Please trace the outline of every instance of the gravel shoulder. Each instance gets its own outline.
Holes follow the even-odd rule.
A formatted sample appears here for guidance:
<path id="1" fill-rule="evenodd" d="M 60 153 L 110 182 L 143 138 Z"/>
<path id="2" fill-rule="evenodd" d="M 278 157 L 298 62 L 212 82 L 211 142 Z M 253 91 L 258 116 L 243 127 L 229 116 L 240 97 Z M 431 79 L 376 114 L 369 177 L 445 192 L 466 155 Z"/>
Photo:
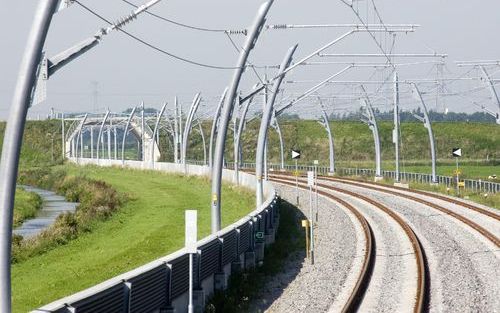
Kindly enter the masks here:
<path id="1" fill-rule="evenodd" d="M 316 244 L 315 264 L 311 265 L 309 259 L 305 259 L 299 264 L 293 260 L 288 261 L 284 271 L 268 282 L 262 290 L 260 301 L 251 306 L 251 312 L 326 312 L 337 298 L 341 302 L 342 297 L 346 298 L 350 295 L 343 290 L 347 287 L 351 289 L 360 270 L 364 253 L 363 249 L 365 244 L 361 228 L 347 210 L 334 203 L 330 200 L 320 196 L 318 200 L 319 207 L 318 214 L 319 219 L 317 225 L 315 246 Z M 296 196 L 295 189 L 284 185 L 276 184 L 280 196 L 290 202 L 295 204 Z M 299 207 L 305 215 L 309 215 L 309 193 L 300 189 L 299 194 L 301 204 Z M 300 267 L 299 272 L 292 282 L 287 281 L 287 272 L 293 272 L 298 271 L 296 267 Z"/>

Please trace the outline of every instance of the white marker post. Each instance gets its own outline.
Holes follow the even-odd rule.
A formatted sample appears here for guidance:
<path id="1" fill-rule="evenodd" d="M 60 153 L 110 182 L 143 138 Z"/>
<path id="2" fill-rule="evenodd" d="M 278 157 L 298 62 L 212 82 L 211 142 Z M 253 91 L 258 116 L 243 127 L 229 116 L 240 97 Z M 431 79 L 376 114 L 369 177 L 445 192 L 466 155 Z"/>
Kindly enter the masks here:
<path id="1" fill-rule="evenodd" d="M 189 256 L 189 292 L 188 309 L 188 313 L 194 313 L 193 298 L 193 256 L 197 251 L 197 245 L 196 247 L 197 239 L 197 210 L 185 210 L 185 247 Z"/>
<path id="2" fill-rule="evenodd" d="M 452 156 L 455 157 L 456 161 L 456 168 L 455 172 L 456 176 L 456 191 L 458 195 L 460 195 L 459 178 L 460 171 L 459 170 L 459 165 L 458 158 L 462 156 L 462 152 L 461 148 L 453 148 L 452 152 Z"/>
<path id="3" fill-rule="evenodd" d="M 291 156 L 295 161 L 295 174 L 294 172 L 296 183 L 296 205 L 299 206 L 299 198 L 298 179 L 299 174 L 298 171 L 298 159 L 300 159 L 301 155 L 300 150 L 293 150 L 292 148 L 291 152 Z"/>
<path id="4" fill-rule="evenodd" d="M 314 174 L 315 192 L 315 221 L 318 222 L 318 186 L 317 182 L 318 170 L 317 166 L 318 167 L 319 162 L 318 160 L 314 160 Z"/>
<path id="5" fill-rule="evenodd" d="M 314 230 L 313 215 L 313 208 L 312 193 L 312 189 L 315 183 L 314 175 L 314 171 L 308 171 L 307 174 L 307 181 L 309 188 L 309 203 L 310 211 L 309 215 L 310 225 L 310 248 L 311 264 L 314 264 L 314 233 L 313 228 Z"/>

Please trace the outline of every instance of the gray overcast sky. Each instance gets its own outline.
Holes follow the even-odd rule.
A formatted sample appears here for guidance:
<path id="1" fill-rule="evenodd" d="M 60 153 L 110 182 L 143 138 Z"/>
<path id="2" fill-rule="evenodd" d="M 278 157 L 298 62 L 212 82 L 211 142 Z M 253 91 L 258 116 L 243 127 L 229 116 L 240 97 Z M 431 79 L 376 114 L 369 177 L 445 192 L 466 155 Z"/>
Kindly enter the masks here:
<path id="1" fill-rule="evenodd" d="M 174 95 L 178 95 L 183 103 L 189 103 L 196 92 L 201 91 L 207 103 L 212 104 L 230 80 L 233 71 L 201 68 L 178 61 L 161 54 L 117 32 L 106 37 L 100 45 L 54 75 L 49 81 L 47 101 L 30 109 L 30 116 L 46 115 L 52 106 L 58 111 L 93 111 L 93 81 L 98 82 L 98 103 L 100 111 L 106 108 L 117 111 L 136 105 L 143 99 L 147 106 L 160 107 L 163 101 L 172 102 Z M 385 23 L 414 23 L 422 25 L 416 33 L 397 35 L 395 52 L 428 52 L 432 50 L 449 54 L 448 67 L 454 76 L 465 72 L 453 66 L 453 60 L 500 59 L 500 42 L 498 34 L 500 27 L 500 0 L 375 0 Z M 139 19 L 126 26 L 126 30 L 172 53 L 205 63 L 226 66 L 234 66 L 238 55 L 225 34 L 194 31 L 166 23 L 147 15 L 141 15 Z M 37 2 L 33 0 L 3 1 L 0 10 L 0 37 L 2 41 L 0 64 L 0 119 L 6 118 L 23 49 Z M 155 13 L 188 24 L 212 28 L 242 29 L 250 24 L 262 0 L 215 0 L 209 1 L 179 0 L 164 0 L 152 9 Z M 299 44 L 295 59 L 305 55 L 343 33 L 346 29 L 280 30 L 264 32 L 251 56 L 251 60 L 255 65 L 279 64 L 287 49 L 295 43 Z M 356 17 L 351 10 L 338 0 L 276 0 L 268 17 L 268 24 L 299 24 L 356 23 Z M 46 50 L 49 57 L 94 34 L 104 23 L 75 4 L 55 16 L 46 45 Z M 377 47 L 367 34 L 355 34 L 327 51 L 333 53 L 379 53 Z M 119 0 L 80 0 L 110 20 L 115 20 L 131 11 L 131 7 Z M 301 67 L 288 76 L 288 80 L 321 80 L 339 70 L 343 66 L 326 65 Z M 435 75 L 435 70 L 429 64 L 402 69 L 401 79 Z M 368 22 L 376 22 L 370 0 L 365 0 L 358 3 L 363 18 Z M 362 80 L 373 74 L 371 70 L 357 68 L 342 76 L 342 79 Z M 251 71 L 247 71 L 241 86 L 243 90 L 249 90 L 258 79 Z M 469 111 L 471 106 L 463 102 L 451 100 L 450 110 Z M 297 93 L 310 87 L 312 84 L 286 84 L 287 91 Z M 352 88 L 328 87 L 325 94 L 350 92 Z M 488 91 L 484 90 L 477 95 L 481 101 L 496 109 L 489 101 Z M 479 87 L 479 82 L 451 86 L 451 90 Z M 388 51 L 390 45 L 386 35 L 376 35 Z M 232 36 L 238 45 L 243 45 L 244 36 Z M 383 78 L 383 73 L 374 73 L 372 79 Z M 133 0 L 137 5 L 143 1 Z M 273 75 L 273 70 L 268 71 L 269 76 Z M 318 58 L 314 61 L 326 61 Z"/>

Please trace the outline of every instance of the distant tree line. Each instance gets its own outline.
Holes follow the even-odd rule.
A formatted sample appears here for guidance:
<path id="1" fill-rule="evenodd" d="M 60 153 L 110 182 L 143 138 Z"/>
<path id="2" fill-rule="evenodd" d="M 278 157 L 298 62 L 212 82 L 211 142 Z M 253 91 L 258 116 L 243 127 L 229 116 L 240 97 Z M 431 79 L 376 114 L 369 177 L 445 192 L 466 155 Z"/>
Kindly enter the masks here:
<path id="1" fill-rule="evenodd" d="M 450 112 L 446 113 L 433 111 L 431 110 L 429 114 L 431 121 L 440 122 L 469 122 L 492 123 L 496 122 L 494 117 L 484 112 L 476 112 L 471 114 L 465 113 Z M 329 115 L 329 120 L 359 120 L 362 115 L 360 111 L 355 112 L 333 113 Z M 411 111 L 404 111 L 400 112 L 400 122 L 416 121 L 414 114 L 421 116 L 424 116 L 419 107 L 418 109 Z M 393 110 L 381 112 L 377 109 L 374 109 L 377 120 L 388 121 L 393 121 Z"/>

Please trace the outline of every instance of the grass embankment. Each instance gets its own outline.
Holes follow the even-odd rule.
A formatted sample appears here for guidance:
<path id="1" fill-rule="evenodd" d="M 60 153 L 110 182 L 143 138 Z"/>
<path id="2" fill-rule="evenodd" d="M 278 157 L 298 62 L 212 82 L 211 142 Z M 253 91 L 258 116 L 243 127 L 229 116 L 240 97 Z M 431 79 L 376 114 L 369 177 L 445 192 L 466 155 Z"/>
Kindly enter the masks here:
<path id="1" fill-rule="evenodd" d="M 21 157 L 19 163 L 21 169 L 33 167 L 44 167 L 62 163 L 62 151 L 61 120 L 48 120 L 46 121 L 27 121 L 23 138 L 23 143 L 21 151 Z M 0 153 L 2 148 L 5 126 L 5 122 L 0 122 Z M 69 127 L 70 123 L 67 123 L 65 127 Z"/>
<path id="2" fill-rule="evenodd" d="M 281 199 L 280 207 L 280 220 L 279 227 L 276 234 L 276 241 L 270 248 L 265 250 L 265 256 L 263 265 L 250 272 L 244 272 L 231 276 L 228 289 L 224 292 L 217 292 L 207 304 L 205 311 L 209 313 L 222 312 L 249 312 L 252 305 L 260 299 L 259 295 L 263 292 L 264 285 L 275 275 L 282 272 L 286 263 L 292 255 L 299 253 L 305 249 L 305 241 L 303 238 L 303 229 L 301 229 L 301 219 L 305 218 L 303 214 L 293 205 Z M 305 252 L 300 256 L 305 258 Z"/>
<path id="3" fill-rule="evenodd" d="M 88 232 L 82 234 L 75 239 L 42 254 L 12 265 L 14 312 L 25 312 L 57 299 L 86 288 L 172 252 L 182 247 L 184 242 L 184 210 L 189 209 L 199 209 L 199 238 L 210 234 L 210 185 L 208 179 L 170 175 L 154 172 L 106 168 L 65 166 L 70 175 L 84 175 L 91 179 L 103 180 L 122 194 L 127 194 L 129 199 L 119 210 L 106 220 L 92 224 Z M 236 187 L 223 186 L 224 199 L 222 221 L 223 225 L 227 225 L 252 211 L 254 207 L 253 194 Z"/>
<path id="4" fill-rule="evenodd" d="M 495 174 L 500 175 L 496 169 L 500 164 L 500 126 L 493 124 L 455 122 L 437 122 L 433 124 L 438 162 L 437 172 L 442 175 L 449 175 L 453 173 L 455 160 L 450 157 L 452 148 L 461 147 L 464 155 L 460 162 L 463 167 L 464 178 L 474 178 L 487 179 L 489 175 Z M 336 165 L 342 167 L 374 168 L 374 147 L 372 134 L 368 127 L 360 122 L 348 121 L 334 121 L 330 123 L 334 137 Z M 299 164 L 312 164 L 313 160 L 318 159 L 323 166 L 328 166 L 329 147 L 325 128 L 315 121 L 309 120 L 284 120 L 279 123 L 283 134 L 286 157 L 286 162 L 292 164 L 289 154 L 290 149 L 297 148 L 303 152 Z M 422 123 L 412 122 L 401 123 L 401 140 L 400 155 L 401 169 L 410 172 L 430 173 L 430 152 L 428 134 Z M 383 169 L 394 170 L 394 146 L 392 142 L 392 122 L 379 122 L 379 130 L 381 142 Z M 257 136 L 260 121 L 256 120 L 249 123 L 242 136 L 242 154 L 245 162 L 254 162 Z M 271 163 L 280 163 L 279 140 L 275 130 L 269 130 L 268 157 Z M 190 138 L 191 143 L 188 152 L 188 159 L 202 160 L 201 137 L 194 132 Z M 233 145 L 232 132 L 229 131 L 226 146 L 226 155 L 228 160 L 233 160 Z M 166 161 L 172 158 L 171 150 L 166 143 L 162 145 Z M 204 126 L 206 135 L 210 130 L 210 126 L 208 122 Z"/>
<path id="5" fill-rule="evenodd" d="M 16 227 L 22 224 L 24 220 L 34 217 L 43 204 L 43 200 L 37 193 L 33 192 L 28 192 L 21 188 L 16 188 L 15 201 L 13 222 L 13 226 Z"/>

